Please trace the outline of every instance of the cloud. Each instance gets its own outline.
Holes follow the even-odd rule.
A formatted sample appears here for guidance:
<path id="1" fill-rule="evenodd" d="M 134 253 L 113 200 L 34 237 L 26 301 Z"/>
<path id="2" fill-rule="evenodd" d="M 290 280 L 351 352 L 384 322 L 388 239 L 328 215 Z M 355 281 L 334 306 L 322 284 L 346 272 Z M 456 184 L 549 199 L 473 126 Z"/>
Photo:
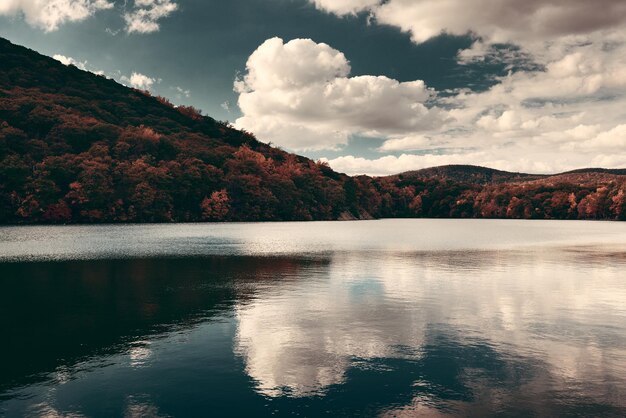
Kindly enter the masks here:
<path id="1" fill-rule="evenodd" d="M 448 141 L 453 144 L 481 149 L 505 161 L 508 152 L 509 165 L 516 166 L 518 156 L 531 156 L 536 163 L 542 163 L 551 172 L 596 165 L 619 166 L 626 161 L 626 149 L 615 145 L 619 140 L 607 140 L 619 136 L 616 128 L 623 124 L 626 104 L 626 38 L 615 37 L 610 49 L 605 47 L 606 38 L 595 39 L 591 36 L 588 43 L 582 45 L 560 41 L 544 50 L 544 71 L 514 73 L 500 79 L 498 84 L 487 91 L 479 93 L 462 92 L 445 100 L 454 108 L 450 112 L 456 123 L 448 129 L 458 131 L 447 136 Z M 591 146 L 595 154 L 590 154 Z"/>
<path id="2" fill-rule="evenodd" d="M 121 29 L 117 29 L 115 30 L 107 27 L 105 30 L 106 33 L 112 36 L 117 36 L 121 31 Z"/>
<path id="3" fill-rule="evenodd" d="M 29 25 L 40 28 L 47 32 L 56 31 L 63 23 L 81 21 L 95 14 L 97 11 L 110 9 L 114 6 L 113 2 L 105 0 L 2 0 L 0 3 L 0 15 L 13 16 L 21 14 Z"/>
<path id="4" fill-rule="evenodd" d="M 148 76 L 138 72 L 133 71 L 130 76 L 124 75 L 119 71 L 105 73 L 104 71 L 94 69 L 87 61 L 80 61 L 74 58 L 60 54 L 55 54 L 53 58 L 65 65 L 73 65 L 82 70 L 91 72 L 98 75 L 106 75 L 106 76 L 117 80 L 123 84 L 141 90 L 150 90 L 156 82 L 157 84 L 162 82 L 162 79 Z M 169 88 L 174 90 L 178 99 L 184 98 L 189 98 L 191 94 L 190 90 L 186 90 L 181 87 L 177 86 Z"/>
<path id="5" fill-rule="evenodd" d="M 626 154 L 622 151 L 626 145 L 625 126 L 620 126 L 596 136 L 591 140 L 577 143 L 574 147 L 567 146 L 560 148 L 549 145 L 545 147 L 520 144 L 500 147 L 496 146 L 482 149 L 454 150 L 444 153 L 428 152 L 421 154 L 404 153 L 398 156 L 388 155 L 377 158 L 368 158 L 352 155 L 347 155 L 329 159 L 323 158 L 334 170 L 351 175 L 367 174 L 377 176 L 385 176 L 425 168 L 451 164 L 473 164 L 507 171 L 546 174 L 561 172 L 584 167 L 625 168 L 626 164 Z"/>
<path id="6" fill-rule="evenodd" d="M 550 383 L 563 390 L 595 376 L 597 382 L 608 381 L 620 372 L 606 367 L 606 356 L 600 351 L 590 352 L 587 345 L 580 345 L 558 333 L 578 323 L 563 321 L 563 309 L 574 304 L 592 311 L 602 304 L 613 316 L 622 312 L 623 302 L 589 280 L 589 271 L 581 268 L 585 263 L 561 248 L 555 249 L 543 242 L 535 252 L 487 251 L 479 244 L 470 250 L 450 251 L 450 234 L 456 236 L 470 234 L 458 225 L 450 225 L 449 233 L 428 237 L 428 250 L 444 245 L 449 254 L 427 251 L 405 254 L 392 250 L 385 241 L 374 244 L 386 249 L 373 258 L 371 252 L 350 252 L 332 255 L 327 267 L 316 266 L 309 271 L 310 280 L 295 281 L 288 286 L 264 289 L 252 299 L 236 305 L 237 334 L 234 341 L 235 351 L 243 359 L 246 371 L 260 393 L 269 397 L 305 397 L 323 394 L 334 385 L 344 383 L 351 369 L 386 364 L 392 359 L 408 359 L 416 363 L 425 359 L 438 336 L 434 324 L 446 323 L 445 334 L 456 339 L 456 344 L 471 345 L 476 343 L 476 336 L 496 349 L 498 358 L 512 359 L 530 355 L 534 363 L 551 375 Z M 563 324 L 562 328 L 538 339 L 536 330 L 529 326 L 539 316 L 548 324 Z M 502 242 L 496 234 L 483 233 L 477 238 L 473 231 L 472 239 L 456 241 L 463 244 L 479 242 Z M 552 265 L 556 256 L 561 262 L 562 274 L 554 276 Z M 400 234 L 395 238 L 395 248 L 401 248 L 403 239 L 412 234 Z M 555 300 L 552 293 L 545 290 L 557 285 L 562 297 Z M 473 374 L 468 374 L 466 384 L 481 386 Z M 502 283 L 524 283 L 524 292 Z M 516 375 L 517 384 L 528 386 L 533 383 Z M 590 335 L 591 342 L 599 344 L 604 335 Z M 474 290 L 468 298 L 468 280 Z M 617 282 L 618 273 L 606 276 Z M 539 381 L 536 386 L 544 388 L 545 382 Z"/>
<path id="7" fill-rule="evenodd" d="M 185 98 L 189 98 L 191 95 L 191 91 L 187 89 L 183 89 L 182 87 L 178 86 L 177 86 L 174 88 L 176 92 L 176 97 L 179 99 Z"/>
<path id="8" fill-rule="evenodd" d="M 246 66 L 248 73 L 242 80 L 238 80 L 235 86 L 237 91 L 244 92 L 257 90 L 262 91 L 270 91 L 276 89 L 284 89 L 307 86 L 317 82 L 329 82 L 340 77 L 346 77 L 350 71 L 350 66 L 344 54 L 323 43 L 316 43 L 309 39 L 296 39 L 284 44 L 282 39 L 276 37 L 267 40 L 256 49 L 247 61 Z"/>
<path id="9" fill-rule="evenodd" d="M 350 136 L 356 134 L 375 136 L 428 130 L 441 124 L 444 117 L 441 111 L 425 104 L 434 94 L 422 81 L 401 82 L 384 76 L 349 76 L 351 68 L 344 54 L 324 43 L 317 43 L 309 39 L 296 39 L 285 43 L 279 38 L 271 38 L 260 45 L 249 58 L 246 65 L 247 75 L 235 82 L 235 91 L 239 93 L 238 105 L 244 115 L 236 121 L 236 126 L 255 132 L 258 137 L 295 150 L 316 149 L 332 149 L 345 144 Z"/>
<path id="10" fill-rule="evenodd" d="M 378 150 L 382 152 L 389 151 L 387 152 L 398 151 L 410 151 L 421 150 L 433 147 L 434 146 L 442 146 L 445 144 L 423 135 L 412 135 L 414 136 L 409 136 L 397 138 L 392 138 L 385 141 L 378 149 Z"/>
<path id="11" fill-rule="evenodd" d="M 80 69 L 85 70 L 86 70 L 87 61 L 81 61 L 83 62 L 78 61 L 71 57 L 67 57 L 63 55 L 59 54 L 52 55 L 54 56 L 52 57 L 56 60 L 67 66 L 69 65 L 73 65 Z"/>
<path id="12" fill-rule="evenodd" d="M 599 134 L 581 144 L 581 148 L 594 149 L 613 149 L 618 152 L 626 148 L 626 124 L 621 124 L 610 130 Z"/>
<path id="13" fill-rule="evenodd" d="M 99 75 L 104 75 L 105 73 L 104 71 L 96 69 L 93 66 L 89 65 L 88 61 L 80 61 L 71 57 L 58 54 L 54 54 L 53 58 L 58 61 L 65 65 L 73 65 L 82 70 L 87 71 Z"/>
<path id="14" fill-rule="evenodd" d="M 448 154 L 444 155 L 430 154 L 423 155 L 405 154 L 398 156 L 394 156 L 390 155 L 373 159 L 350 155 L 338 157 L 333 159 L 321 159 L 327 161 L 334 170 L 352 175 L 367 174 L 377 176 L 385 176 L 423 168 L 449 164 L 464 164 L 470 159 L 481 161 L 483 165 L 495 167 L 493 162 L 487 161 L 483 153 L 474 153 L 468 154 L 465 153 L 461 154 Z"/>
<path id="15" fill-rule="evenodd" d="M 379 4 L 381 0 L 310 0 L 318 9 L 333 13 L 340 15 L 355 14 L 362 11 L 367 10 Z"/>
<path id="16" fill-rule="evenodd" d="M 122 83 L 130 85 L 132 87 L 143 90 L 149 90 L 155 82 L 159 82 L 160 80 L 155 79 L 140 73 L 132 72 L 131 77 L 123 76 L 119 79 L 123 82 Z"/>
<path id="17" fill-rule="evenodd" d="M 382 143 L 376 150 L 382 154 L 380 158 L 367 159 L 349 155 L 328 160 L 333 168 L 352 174 L 389 174 L 441 164 L 479 164 L 501 169 L 548 173 L 590 166 L 620 167 L 626 164 L 626 150 L 622 147 L 620 126 L 624 120 L 626 104 L 626 33 L 612 32 L 572 38 L 563 38 L 547 44 L 532 54 L 538 65 L 534 70 L 512 72 L 495 80 L 497 84 L 485 91 L 477 92 L 466 89 L 441 94 L 428 88 L 422 81 L 401 82 L 382 76 L 350 76 L 350 65 L 344 54 L 325 44 L 316 43 L 308 38 L 285 42 L 278 38 L 267 40 L 248 58 L 246 75 L 235 83 L 243 116 L 236 121 L 237 126 L 253 132 L 261 139 L 295 150 L 339 150 L 352 138 L 363 136 L 383 139 Z M 511 61 L 524 51 L 512 47 L 504 49 L 479 41 L 459 57 L 469 62 L 480 58 L 482 54 L 502 56 L 501 61 Z"/>
<path id="18" fill-rule="evenodd" d="M 115 1 L 103 0 L 1 0 L 0 5 L 0 15 L 11 16 L 22 15 L 28 24 L 48 32 L 56 31 L 63 23 L 82 21 L 92 16 L 98 11 L 111 9 L 115 6 Z M 125 29 L 127 33 L 150 33 L 158 31 L 160 27 L 159 21 L 169 16 L 178 9 L 178 4 L 173 0 L 135 0 L 132 7 L 124 12 L 122 16 L 125 22 Z M 107 33 L 115 35 L 120 31 L 107 28 Z"/>
<path id="19" fill-rule="evenodd" d="M 160 29 L 160 20 L 169 16 L 178 9 L 178 4 L 171 0 L 134 0 L 134 8 L 123 15 L 126 25 L 125 29 L 127 33 L 140 33 L 142 34 L 155 32 Z"/>
<path id="20" fill-rule="evenodd" d="M 353 14 L 362 11 L 370 13 L 378 23 L 395 26 L 410 34 L 414 42 L 423 42 L 442 33 L 462 35 L 472 32 L 492 42 L 512 42 L 544 40 L 563 36 L 586 34 L 604 30 L 618 28 L 626 23 L 626 4 L 621 0 L 599 0 L 591 2 L 587 0 L 445 0 L 389 0 L 385 1 L 351 0 L 340 1 L 322 0 L 308 0 L 319 9 L 339 15 Z"/>

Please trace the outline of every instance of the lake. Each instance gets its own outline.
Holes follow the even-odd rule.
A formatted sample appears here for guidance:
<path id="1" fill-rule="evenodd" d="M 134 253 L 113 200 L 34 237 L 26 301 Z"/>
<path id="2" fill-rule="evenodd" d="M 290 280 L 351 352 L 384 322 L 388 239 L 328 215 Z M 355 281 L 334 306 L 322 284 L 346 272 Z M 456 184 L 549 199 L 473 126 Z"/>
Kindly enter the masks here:
<path id="1" fill-rule="evenodd" d="M 1 227 L 0 232 L 0 318 L 1 324 L 0 415 L 9 417 L 272 416 L 626 416 L 626 223 L 610 222 L 416 219 L 344 222 Z"/>

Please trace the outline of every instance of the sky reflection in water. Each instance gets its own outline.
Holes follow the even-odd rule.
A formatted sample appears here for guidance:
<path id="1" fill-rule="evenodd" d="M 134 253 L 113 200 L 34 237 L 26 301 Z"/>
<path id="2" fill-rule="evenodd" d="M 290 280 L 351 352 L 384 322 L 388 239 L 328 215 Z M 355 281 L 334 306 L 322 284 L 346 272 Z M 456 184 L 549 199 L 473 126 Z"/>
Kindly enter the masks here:
<path id="1" fill-rule="evenodd" d="M 416 220 L 339 223 L 6 228 L 0 229 L 0 310 L 5 337 L 0 384 L 0 414 L 43 416 L 130 416 L 231 415 L 355 415 L 411 416 L 417 412 L 429 415 L 626 415 L 626 225 L 611 223 Z"/>

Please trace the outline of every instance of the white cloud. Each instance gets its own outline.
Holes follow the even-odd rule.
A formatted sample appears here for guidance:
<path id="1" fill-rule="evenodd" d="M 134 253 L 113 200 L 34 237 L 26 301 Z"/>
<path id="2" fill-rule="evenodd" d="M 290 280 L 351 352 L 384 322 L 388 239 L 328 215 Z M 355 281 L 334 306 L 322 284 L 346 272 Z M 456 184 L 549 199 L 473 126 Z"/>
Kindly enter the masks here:
<path id="1" fill-rule="evenodd" d="M 127 86 L 142 90 L 150 90 L 156 82 L 157 84 L 162 82 L 162 79 L 148 76 L 138 72 L 133 71 L 130 76 L 124 75 L 119 71 L 106 73 L 103 71 L 94 69 L 87 61 L 80 61 L 74 58 L 60 54 L 55 54 L 53 58 L 65 65 L 73 65 L 82 70 L 91 72 L 98 75 L 106 75 L 106 76 L 117 80 Z M 191 92 L 180 87 L 176 86 L 177 87 L 171 87 L 176 93 L 177 98 L 187 98 L 191 96 Z"/>
<path id="2" fill-rule="evenodd" d="M 444 32 L 459 35 L 463 35 L 472 32 L 493 42 L 519 42 L 523 40 L 542 40 L 569 35 L 577 35 L 619 27 L 626 23 L 626 4 L 621 0 L 524 0 L 393 0 L 384 1 L 352 0 L 336 1 L 332 0 L 308 0 L 320 9 L 340 15 L 351 14 L 361 11 L 368 11 L 379 23 L 392 25 L 410 33 L 414 42 L 423 42 Z"/>
<path id="3" fill-rule="evenodd" d="M 85 70 L 86 70 L 87 61 L 78 61 L 71 57 L 68 57 L 60 54 L 56 54 L 52 56 L 56 60 L 67 66 L 69 65 L 73 65 L 80 69 Z"/>
<path id="4" fill-rule="evenodd" d="M 71 57 L 58 54 L 54 54 L 53 58 L 58 61 L 65 65 L 73 65 L 82 70 L 91 72 L 97 75 L 104 75 L 105 73 L 104 71 L 96 69 L 93 66 L 89 65 L 88 61 L 80 61 Z"/>
<path id="5" fill-rule="evenodd" d="M 112 36 L 117 36 L 121 31 L 121 29 L 117 29 L 115 30 L 110 28 L 106 28 L 105 31 L 107 33 Z"/>
<path id="6" fill-rule="evenodd" d="M 143 90 L 150 90 L 150 89 L 154 83 L 160 81 L 156 79 L 137 72 L 132 72 L 131 77 L 123 76 L 120 79 L 123 83 L 135 88 Z"/>
<path id="7" fill-rule="evenodd" d="M 451 95 L 439 96 L 420 81 L 402 83 L 385 77 L 364 76 L 350 77 L 350 65 L 342 53 L 325 44 L 318 44 L 310 40 L 296 40 L 285 43 L 277 38 L 266 41 L 249 57 L 246 76 L 235 84 L 243 116 L 236 122 L 238 127 L 252 131 L 261 139 L 295 150 L 340 149 L 354 135 L 376 137 L 385 140 L 377 150 L 382 153 L 401 152 L 405 155 L 366 159 L 350 155 L 329 160 L 335 169 L 353 174 L 387 174 L 448 163 L 487 165 L 494 168 L 547 173 L 591 166 L 619 167 L 626 162 L 626 152 L 619 129 L 626 117 L 626 34 L 614 32 L 572 38 L 566 37 L 548 44 L 533 53 L 542 71 L 519 71 L 497 79 L 497 84 L 483 93 L 461 90 Z M 483 50 L 493 54 L 492 46 L 478 43 L 463 57 L 468 60 L 476 59 Z"/>
<path id="8" fill-rule="evenodd" d="M 470 154 L 449 154 L 445 155 L 429 154 L 425 155 L 403 154 L 399 156 L 388 156 L 372 159 L 350 155 L 338 157 L 333 159 L 322 159 L 330 164 L 331 167 L 337 171 L 353 175 L 367 174 L 377 176 L 391 175 L 423 168 L 449 164 L 462 164 L 468 161 L 468 159 L 474 159 L 480 161 L 484 154 L 480 153 L 472 153 Z M 485 163 L 484 164 L 494 168 L 494 165 Z"/>
<path id="9" fill-rule="evenodd" d="M 286 89 L 300 87 L 305 87 L 318 82 L 329 82 L 340 77 L 346 77 L 350 71 L 350 66 L 344 54 L 323 43 L 316 43 L 309 39 L 296 39 L 284 44 L 282 39 L 276 37 L 267 40 L 254 51 L 247 61 L 246 66 L 248 72 L 243 80 L 238 80 L 235 86 L 238 92 L 261 91 L 270 91 L 276 89 Z"/>
<path id="10" fill-rule="evenodd" d="M 380 0 L 310 0 L 318 9 L 337 14 L 338 15 L 354 14 L 361 11 L 367 10 L 379 4 Z"/>
<path id="11" fill-rule="evenodd" d="M 610 130 L 599 134 L 581 144 L 582 148 L 601 149 L 613 149 L 618 152 L 624 150 L 626 147 L 626 124 L 621 124 Z M 624 160 L 623 156 L 621 160 Z"/>
<path id="12" fill-rule="evenodd" d="M 106 0 L 2 0 L 0 3 L 0 15 L 5 15 L 9 16 L 22 15 L 28 24 L 39 28 L 49 32 L 57 30 L 59 26 L 67 22 L 74 22 L 81 21 L 91 16 L 100 10 L 112 9 L 114 3 Z"/>
<path id="13" fill-rule="evenodd" d="M 442 146 L 445 144 L 432 140 L 434 139 L 421 135 L 409 136 L 396 138 L 392 138 L 387 140 L 377 149 L 382 152 L 403 151 L 410 151 L 421 150 L 433 147 L 434 146 Z"/>
<path id="14" fill-rule="evenodd" d="M 116 3 L 112 0 L 0 0 L 0 15 L 11 16 L 22 15 L 26 22 L 32 26 L 40 28 L 47 32 L 56 31 L 63 23 L 81 21 L 92 16 L 98 11 L 112 9 Z M 178 4 L 173 0 L 135 0 L 132 7 L 124 12 L 122 16 L 125 22 L 125 29 L 127 33 L 149 33 L 158 31 L 160 27 L 159 21 L 169 16 L 178 9 Z M 120 31 L 107 28 L 107 33 L 115 35 Z"/>
<path id="15" fill-rule="evenodd" d="M 169 16 L 178 9 L 178 4 L 171 0 L 135 0 L 133 9 L 125 13 L 123 17 L 126 23 L 126 33 L 150 33 L 158 31 L 160 27 L 159 21 Z"/>
<path id="16" fill-rule="evenodd" d="M 626 168 L 626 153 L 622 152 L 626 145 L 626 128 L 621 126 L 597 136 L 591 140 L 575 144 L 572 148 L 571 144 L 560 147 L 551 145 L 545 146 L 522 144 L 514 144 L 507 146 L 488 146 L 478 150 L 454 150 L 448 153 L 440 153 L 428 152 L 424 154 L 414 154 L 404 153 L 398 156 L 388 155 L 377 158 L 367 158 L 351 155 L 342 156 L 331 159 L 322 158 L 335 170 L 351 175 L 367 174 L 377 176 L 385 176 L 425 168 L 451 164 L 471 164 L 509 171 L 546 174 L 565 171 L 585 167 Z"/>
<path id="17" fill-rule="evenodd" d="M 482 61 L 489 52 L 489 46 L 482 41 L 478 40 L 473 43 L 471 47 L 458 52 L 459 63 L 467 63 L 475 61 Z"/>
<path id="18" fill-rule="evenodd" d="M 183 89 L 182 87 L 178 86 L 176 86 L 175 88 L 176 94 L 177 99 L 188 98 L 191 96 L 191 91 L 187 89 Z"/>
<path id="19" fill-rule="evenodd" d="M 480 243 L 501 242 L 497 234 L 472 232 L 471 240 L 456 240 L 464 245 L 479 242 L 474 249 L 453 252 L 447 256 L 429 251 L 406 254 L 393 250 L 402 246 L 406 234 L 396 235 L 393 249 L 384 242 L 375 244 L 386 249 L 377 257 L 372 257 L 370 252 L 351 252 L 333 255 L 326 268 L 317 267 L 307 272 L 313 279 L 292 282 L 289 286 L 264 288 L 252 299 L 235 307 L 237 330 L 234 346 L 258 392 L 270 397 L 302 397 L 320 395 L 335 385 L 344 383 L 350 369 L 381 364 L 380 359 L 408 359 L 420 362 L 434 338 L 432 324 L 447 322 L 446 335 L 453 335 L 470 344 L 480 338 L 499 350 L 502 358 L 515 358 L 514 352 L 530 353 L 551 377 L 548 384 L 564 389 L 595 376 L 597 382 L 608 381 L 607 376 L 618 376 L 620 371 L 606 368 L 606 353 L 599 351 L 590 352 L 587 345 L 580 346 L 556 334 L 538 339 L 535 330 L 528 326 L 539 316 L 547 323 L 562 324 L 563 310 L 574 304 L 591 312 L 601 306 L 615 316 L 622 312 L 623 300 L 607 293 L 606 287 L 598 287 L 573 255 L 542 242 L 536 252 L 497 251 L 490 257 L 477 257 L 476 251 L 486 252 Z M 450 224 L 449 234 L 436 234 L 428 237 L 428 250 L 444 244 L 449 251 L 449 235 L 471 237 L 464 227 Z M 554 275 L 550 265 L 556 257 L 564 261 L 562 274 Z M 611 274 L 601 273 L 611 282 L 618 283 L 617 265 L 607 267 Z M 524 291 L 502 284 L 524 282 Z M 549 286 L 557 286 L 562 297 L 555 299 Z M 468 384 L 478 383 L 469 373 Z M 474 290 L 468 298 L 468 280 Z M 432 295 L 439 295 L 438 303 L 432 303 Z M 535 382 L 537 387 L 545 387 L 546 382 Z M 520 256 L 527 257 L 525 264 L 519 262 Z M 590 340 L 603 337 L 590 335 Z M 485 328 L 486 323 L 496 325 Z"/>
<path id="20" fill-rule="evenodd" d="M 365 135 L 400 134 L 430 129 L 439 125 L 443 119 L 443 114 L 438 108 L 428 108 L 424 103 L 434 96 L 422 81 L 400 82 L 384 76 L 365 76 L 349 77 L 350 65 L 344 54 L 323 43 L 316 43 L 309 39 L 298 39 L 285 43 L 280 38 L 273 38 L 264 42 L 247 60 L 247 74 L 235 83 L 235 90 L 240 94 L 238 104 L 244 115 L 236 121 L 236 126 L 255 132 L 262 139 L 297 150 L 335 148 L 346 143 L 350 135 L 357 134 Z"/>
<path id="21" fill-rule="evenodd" d="M 458 145 L 464 143 L 469 147 L 476 147 L 504 159 L 508 151 L 510 164 L 515 166 L 517 157 L 533 155 L 533 160 L 545 164 L 550 172 L 596 165 L 605 160 L 612 168 L 626 160 L 626 149 L 614 145 L 619 143 L 617 127 L 623 124 L 626 105 L 626 38 L 613 44 L 611 48 L 604 48 L 602 38 L 588 37 L 588 43 L 581 45 L 560 41 L 545 49 L 543 55 L 545 71 L 533 72 L 521 72 L 502 78 L 499 84 L 482 93 L 463 92 L 449 99 L 449 103 L 456 108 L 450 112 L 455 121 L 454 126 L 462 132 L 449 140 Z M 593 148 L 594 154 L 583 151 Z M 602 156 L 613 155 L 609 160 Z"/>

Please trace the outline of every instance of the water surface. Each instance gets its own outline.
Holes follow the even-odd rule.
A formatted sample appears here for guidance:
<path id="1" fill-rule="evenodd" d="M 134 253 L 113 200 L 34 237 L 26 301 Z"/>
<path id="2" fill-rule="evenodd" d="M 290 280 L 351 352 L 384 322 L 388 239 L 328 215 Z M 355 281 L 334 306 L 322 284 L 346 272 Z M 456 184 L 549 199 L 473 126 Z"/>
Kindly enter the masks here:
<path id="1" fill-rule="evenodd" d="M 242 224 L 126 225 L 0 228 L 0 415 L 19 416 L 416 416 L 626 416 L 626 224 L 597 222 L 464 220 L 385 220 L 381 221 Z"/>

